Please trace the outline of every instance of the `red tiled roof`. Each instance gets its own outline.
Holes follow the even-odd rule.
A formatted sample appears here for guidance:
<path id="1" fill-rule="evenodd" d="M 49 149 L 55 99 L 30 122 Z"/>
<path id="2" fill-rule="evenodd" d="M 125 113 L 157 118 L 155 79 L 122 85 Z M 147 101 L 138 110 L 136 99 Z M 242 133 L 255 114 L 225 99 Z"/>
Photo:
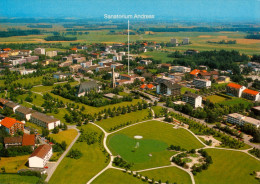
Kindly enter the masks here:
<path id="1" fill-rule="evenodd" d="M 74 50 L 75 51 L 79 49 L 75 48 L 71 48 L 71 50 Z"/>
<path id="2" fill-rule="evenodd" d="M 197 75 L 200 71 L 201 70 L 195 69 L 191 71 L 190 74 L 193 75 Z"/>
<path id="3" fill-rule="evenodd" d="M 34 134 L 28 135 L 30 134 L 25 134 L 23 135 L 22 146 L 34 146 L 35 144 L 35 135 Z"/>
<path id="4" fill-rule="evenodd" d="M 0 98 L 0 103 L 5 104 L 8 102 L 10 101 L 2 98 Z"/>
<path id="5" fill-rule="evenodd" d="M 16 123 L 18 123 L 23 124 L 23 123 L 13 118 L 7 117 L 6 117 L 0 122 L 2 125 L 3 126 L 7 127 L 5 128 L 10 128 Z"/>
<path id="6" fill-rule="evenodd" d="M 11 51 L 13 49 L 7 48 L 2 49 L 5 51 Z"/>
<path id="7" fill-rule="evenodd" d="M 153 84 L 149 84 L 148 83 L 147 88 L 151 89 L 156 86 L 153 85 Z"/>
<path id="8" fill-rule="evenodd" d="M 139 87 L 143 89 L 146 87 L 146 84 L 144 84 Z"/>
<path id="9" fill-rule="evenodd" d="M 240 89 L 242 86 L 238 84 L 232 83 L 230 83 L 226 86 L 238 89 Z"/>
<path id="10" fill-rule="evenodd" d="M 44 145 L 41 145 L 32 153 L 30 157 L 34 157 L 35 156 L 43 159 L 51 149 L 51 146 L 47 144 L 42 144 Z"/>
<path id="11" fill-rule="evenodd" d="M 141 70 L 145 69 L 143 68 L 145 67 L 139 66 L 135 69 Z"/>
<path id="12" fill-rule="evenodd" d="M 5 137 L 4 140 L 4 144 L 12 144 L 16 143 L 21 144 L 22 142 L 22 137 L 20 136 L 18 137 Z"/>
<path id="13" fill-rule="evenodd" d="M 252 90 L 248 89 L 246 89 L 242 92 L 245 93 L 250 94 L 255 96 L 260 92 Z"/>

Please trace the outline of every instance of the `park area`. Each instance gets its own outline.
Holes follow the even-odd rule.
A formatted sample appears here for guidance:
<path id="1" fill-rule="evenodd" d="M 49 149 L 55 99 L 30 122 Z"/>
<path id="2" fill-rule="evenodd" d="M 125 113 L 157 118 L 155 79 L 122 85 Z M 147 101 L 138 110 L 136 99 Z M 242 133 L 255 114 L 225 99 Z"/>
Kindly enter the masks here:
<path id="1" fill-rule="evenodd" d="M 191 133 L 186 130 L 181 128 L 177 129 L 174 128 L 173 125 L 158 121 L 148 121 L 143 123 L 132 126 L 117 132 L 109 136 L 107 142 L 110 149 L 114 155 L 119 155 L 128 162 L 134 164 L 132 169 L 137 170 L 160 166 L 169 165 L 170 163 L 169 158 L 177 152 L 171 151 L 166 150 L 171 144 L 180 146 L 187 149 L 193 149 L 204 147 Z M 143 137 L 139 140 L 134 137 L 137 136 Z"/>

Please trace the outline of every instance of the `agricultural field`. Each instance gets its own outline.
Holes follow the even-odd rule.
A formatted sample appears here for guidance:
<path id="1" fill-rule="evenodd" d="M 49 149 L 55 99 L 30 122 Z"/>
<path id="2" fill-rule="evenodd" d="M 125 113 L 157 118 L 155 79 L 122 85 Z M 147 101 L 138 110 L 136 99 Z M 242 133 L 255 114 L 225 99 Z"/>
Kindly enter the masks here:
<path id="1" fill-rule="evenodd" d="M 170 183 L 187 184 L 191 183 L 191 179 L 189 175 L 189 174 L 182 170 L 178 168 L 174 167 L 168 167 L 166 168 L 156 169 L 148 171 L 140 172 L 143 176 L 146 176 L 151 179 L 152 178 L 154 178 L 155 181 L 159 181 L 160 179 L 164 184 L 167 180 Z"/>
<path id="2" fill-rule="evenodd" d="M 70 144 L 74 139 L 77 135 L 78 134 L 77 130 L 73 129 L 69 129 L 67 130 L 61 131 L 57 134 L 50 134 L 49 137 L 53 138 L 56 142 L 61 143 L 63 141 L 64 141 L 68 144 L 66 145 L 70 145 Z"/>
<path id="3" fill-rule="evenodd" d="M 229 183 L 243 184 L 245 183 L 256 184 L 260 182 L 253 178 L 255 177 L 249 174 L 253 172 L 254 171 L 259 171 L 260 169 L 260 162 L 256 160 L 248 155 L 244 153 L 233 151 L 222 150 L 212 149 L 206 149 L 206 150 L 213 160 L 213 164 L 209 166 L 208 170 L 203 171 L 195 176 L 195 179 L 196 183 L 201 184 L 205 184 L 212 183 L 210 184 Z"/>
<path id="4" fill-rule="evenodd" d="M 27 162 L 30 155 L 22 155 L 24 156 L 8 157 L 1 157 L 0 164 L 1 166 L 5 166 L 5 169 L 7 173 L 17 173 L 17 171 L 21 170 L 19 169 L 24 169 L 29 168 L 26 165 Z"/>
<path id="5" fill-rule="evenodd" d="M 85 183 L 89 180 L 100 171 L 108 164 L 104 162 L 106 159 L 104 154 L 100 149 L 98 143 L 93 144 L 89 145 L 85 142 L 77 142 L 73 145 L 72 149 L 78 149 L 82 152 L 83 156 L 82 157 L 78 159 L 74 159 L 66 157 L 63 159 L 55 171 L 51 178 L 49 182 L 51 184 L 61 183 L 65 184 L 80 183 Z M 99 135 L 102 131 L 94 125 L 90 124 L 81 127 L 87 131 L 91 132 L 93 131 L 98 133 Z"/>
<path id="6" fill-rule="evenodd" d="M 138 111 L 124 114 L 125 115 L 120 115 L 115 117 L 106 119 L 102 119 L 101 121 L 98 121 L 95 123 L 99 125 L 107 131 L 110 131 L 110 128 L 112 128 L 121 124 L 129 122 L 135 123 L 147 119 L 147 117 L 149 114 L 149 109 L 145 109 L 145 110 Z"/>
<path id="7" fill-rule="evenodd" d="M 166 63 L 167 61 L 171 61 L 174 59 L 166 56 L 170 53 L 169 52 L 155 51 L 152 52 L 147 52 L 140 54 L 142 57 L 147 58 L 152 58 L 156 60 L 160 60 L 163 62 L 161 63 Z"/>
<path id="8" fill-rule="evenodd" d="M 126 184 L 142 184 L 146 183 L 144 182 L 140 179 L 138 179 L 132 175 L 129 174 L 119 170 L 113 169 L 108 169 L 92 182 L 92 184 L 99 184 L 103 183 L 108 184 L 122 183 L 122 181 L 124 181 L 123 183 Z"/>
<path id="9" fill-rule="evenodd" d="M 19 184 L 17 183 L 22 184 L 34 184 L 38 182 L 39 180 L 39 178 L 35 176 L 21 176 L 17 174 L 0 174 L 0 183 L 3 184 Z"/>
<path id="10" fill-rule="evenodd" d="M 149 121 L 143 123 L 132 126 L 117 132 L 109 136 L 107 140 L 108 145 L 113 154 L 118 154 L 124 159 L 131 163 L 134 163 L 133 169 L 137 170 L 142 169 L 160 166 L 166 165 L 170 165 L 169 158 L 176 153 L 168 150 L 167 152 L 167 147 L 171 145 L 178 145 L 187 149 L 200 148 L 204 146 L 191 134 L 187 130 L 183 129 L 174 129 L 173 125 L 164 123 L 159 121 Z M 138 140 L 139 144 L 138 148 L 136 148 L 137 140 L 133 137 L 137 135 L 142 136 L 144 139 Z M 151 154 L 153 156 L 148 156 Z"/>

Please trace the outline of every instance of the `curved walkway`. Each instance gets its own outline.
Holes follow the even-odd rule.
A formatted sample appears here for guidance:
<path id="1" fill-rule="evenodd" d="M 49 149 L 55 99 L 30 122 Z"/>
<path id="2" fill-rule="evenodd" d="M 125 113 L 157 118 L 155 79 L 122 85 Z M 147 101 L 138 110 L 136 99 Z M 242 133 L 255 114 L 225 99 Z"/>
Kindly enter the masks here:
<path id="1" fill-rule="evenodd" d="M 136 125 L 149 121 L 154 120 L 169 124 L 171 124 L 172 123 L 165 122 L 158 118 L 158 119 L 152 118 L 154 119 L 147 120 L 133 124 L 129 125 L 115 131 L 109 133 L 105 131 L 102 127 L 94 123 L 90 123 L 100 128 L 103 131 L 104 135 L 103 143 L 104 147 L 106 150 L 110 155 L 110 161 L 108 165 L 87 182 L 87 184 L 89 184 L 92 182 L 99 176 L 108 169 L 110 168 L 124 171 L 124 169 L 112 166 L 114 165 L 112 165 L 114 157 L 111 152 L 107 146 L 106 142 L 109 135 L 130 127 Z M 260 159 L 248 153 L 248 150 L 252 149 L 252 148 L 245 150 L 240 150 L 227 148 L 215 147 L 206 145 L 202 140 L 201 141 L 197 135 L 196 135 L 190 130 L 186 128 L 182 127 L 180 127 L 190 132 L 204 147 L 202 148 L 197 149 L 197 150 L 202 149 L 211 149 L 209 148 L 216 149 L 220 149 L 233 151 L 237 151 L 245 153 L 258 160 L 259 162 L 260 160 Z M 141 172 L 158 169 L 170 167 L 176 167 L 186 172 L 190 175 L 192 183 L 193 184 L 195 184 L 195 180 L 193 175 L 192 172 L 179 166 L 174 163 L 171 163 L 171 165 L 157 167 L 145 169 L 144 170 L 132 171 L 135 172 Z M 153 116 L 154 118 L 154 111 L 151 109 Z"/>

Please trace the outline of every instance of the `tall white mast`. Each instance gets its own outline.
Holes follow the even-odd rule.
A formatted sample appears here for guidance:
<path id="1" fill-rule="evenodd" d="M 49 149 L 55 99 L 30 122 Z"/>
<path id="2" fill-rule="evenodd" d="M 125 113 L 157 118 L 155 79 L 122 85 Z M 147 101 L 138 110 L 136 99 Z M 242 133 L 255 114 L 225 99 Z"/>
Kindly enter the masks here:
<path id="1" fill-rule="evenodd" d="M 129 53 L 130 55 L 129 48 L 129 19 L 128 22 L 128 76 L 129 74 Z"/>

